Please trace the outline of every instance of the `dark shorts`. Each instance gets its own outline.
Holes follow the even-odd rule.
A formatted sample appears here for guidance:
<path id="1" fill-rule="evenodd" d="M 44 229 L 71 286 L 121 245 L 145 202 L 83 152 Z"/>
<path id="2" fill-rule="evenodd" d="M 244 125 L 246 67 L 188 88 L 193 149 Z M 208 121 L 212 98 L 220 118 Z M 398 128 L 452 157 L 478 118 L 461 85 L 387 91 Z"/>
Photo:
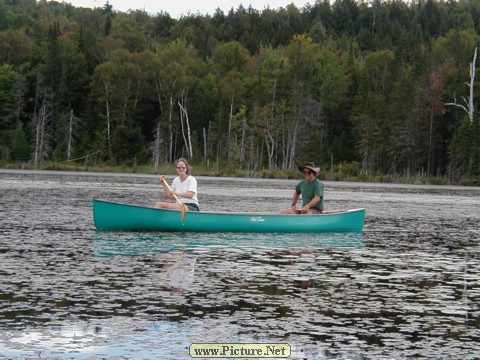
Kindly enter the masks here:
<path id="1" fill-rule="evenodd" d="M 198 205 L 193 203 L 185 203 L 185 204 L 191 212 L 192 211 L 200 211 Z"/>

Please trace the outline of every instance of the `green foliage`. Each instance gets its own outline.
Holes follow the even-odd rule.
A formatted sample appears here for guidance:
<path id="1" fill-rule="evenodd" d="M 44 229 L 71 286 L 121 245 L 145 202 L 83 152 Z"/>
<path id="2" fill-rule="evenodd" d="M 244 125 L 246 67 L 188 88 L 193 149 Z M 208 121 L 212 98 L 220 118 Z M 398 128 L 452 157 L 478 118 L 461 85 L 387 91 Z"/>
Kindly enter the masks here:
<path id="1" fill-rule="evenodd" d="M 32 54 L 34 50 L 34 41 L 26 33 L 25 29 L 11 29 L 4 31 L 0 31 L 0 64 L 10 64 L 16 66 L 20 66 L 25 63 L 28 63 L 31 59 Z"/>
<path id="2" fill-rule="evenodd" d="M 219 10 L 212 16 L 192 14 L 174 20 L 165 12 L 152 16 L 139 9 L 126 13 L 118 12 L 107 2 L 103 8 L 90 9 L 76 8 L 67 3 L 28 0 L 0 1 L 0 144 L 3 161 L 28 161 L 33 151 L 45 163 L 76 158 L 85 163 L 148 165 L 154 163 L 156 169 L 180 156 L 211 165 L 204 171 L 231 174 L 273 176 L 295 176 L 296 165 L 308 159 L 317 162 L 336 179 L 355 176 L 384 181 L 400 181 L 404 178 L 458 179 L 479 176 L 479 146 L 478 113 L 473 122 L 461 120 L 465 113 L 461 106 L 444 106 L 449 102 L 464 105 L 462 98 L 469 99 L 470 64 L 479 41 L 480 23 L 480 5 L 474 1 L 380 1 L 364 2 L 352 0 L 318 1 L 301 9 L 292 4 L 282 8 L 257 10 L 241 6 L 225 14 Z M 478 84 L 474 85 L 473 106 L 478 109 Z"/>
<path id="3" fill-rule="evenodd" d="M 451 169 L 451 177 L 458 179 L 462 177 L 480 176 L 480 156 L 479 152 L 480 146 L 480 129 L 478 117 L 472 122 L 466 117 L 462 122 L 457 131 L 450 145 Z"/>
<path id="4" fill-rule="evenodd" d="M 115 133 L 115 136 L 112 142 L 112 159 L 118 164 L 127 162 L 131 165 L 138 162 L 143 163 L 145 160 L 145 156 L 143 144 L 143 138 L 140 133 L 139 128 L 130 128 L 123 125 L 119 125 Z"/>
<path id="5" fill-rule="evenodd" d="M 7 64 L 0 67 L 0 103 L 2 103 L 2 107 L 3 109 L 6 103 L 12 102 L 13 98 L 12 94 L 13 84 L 17 75 L 17 74 L 12 65 Z"/>

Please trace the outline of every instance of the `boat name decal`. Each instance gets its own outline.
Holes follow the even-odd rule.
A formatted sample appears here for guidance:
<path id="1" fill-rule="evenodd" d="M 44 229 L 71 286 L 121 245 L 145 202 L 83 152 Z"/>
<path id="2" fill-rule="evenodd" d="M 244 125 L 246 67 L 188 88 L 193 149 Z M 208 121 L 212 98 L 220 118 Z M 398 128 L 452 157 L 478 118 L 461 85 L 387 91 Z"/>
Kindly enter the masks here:
<path id="1" fill-rule="evenodd" d="M 263 217 L 259 216 L 254 216 L 250 218 L 250 221 L 255 222 L 263 222 L 266 220 Z"/>

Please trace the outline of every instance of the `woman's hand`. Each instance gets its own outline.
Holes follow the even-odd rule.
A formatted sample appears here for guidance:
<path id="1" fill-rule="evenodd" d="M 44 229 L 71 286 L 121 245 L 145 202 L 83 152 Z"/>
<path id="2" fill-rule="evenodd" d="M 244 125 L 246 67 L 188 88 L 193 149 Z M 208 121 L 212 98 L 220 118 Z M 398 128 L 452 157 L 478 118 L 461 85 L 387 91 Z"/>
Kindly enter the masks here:
<path id="1" fill-rule="evenodd" d="M 174 198 L 173 193 L 166 184 L 167 182 L 166 178 L 163 174 L 160 178 L 160 183 L 163 185 L 167 198 L 172 199 Z"/>

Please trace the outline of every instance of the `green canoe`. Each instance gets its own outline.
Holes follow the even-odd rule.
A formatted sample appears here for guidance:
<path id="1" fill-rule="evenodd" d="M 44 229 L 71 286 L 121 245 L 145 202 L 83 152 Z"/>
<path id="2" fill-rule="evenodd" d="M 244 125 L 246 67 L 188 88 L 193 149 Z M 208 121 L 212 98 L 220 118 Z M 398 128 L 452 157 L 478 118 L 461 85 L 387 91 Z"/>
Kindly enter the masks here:
<path id="1" fill-rule="evenodd" d="M 93 215 L 96 228 L 101 231 L 163 231 L 170 232 L 174 231 L 189 232 L 277 232 L 287 233 L 298 232 L 362 232 L 365 219 L 365 209 L 360 209 L 341 211 L 334 211 L 317 215 L 284 215 L 273 213 L 211 212 L 207 211 L 195 212 L 187 212 L 185 219 L 182 221 L 181 213 L 177 211 L 123 204 L 93 199 Z"/>

